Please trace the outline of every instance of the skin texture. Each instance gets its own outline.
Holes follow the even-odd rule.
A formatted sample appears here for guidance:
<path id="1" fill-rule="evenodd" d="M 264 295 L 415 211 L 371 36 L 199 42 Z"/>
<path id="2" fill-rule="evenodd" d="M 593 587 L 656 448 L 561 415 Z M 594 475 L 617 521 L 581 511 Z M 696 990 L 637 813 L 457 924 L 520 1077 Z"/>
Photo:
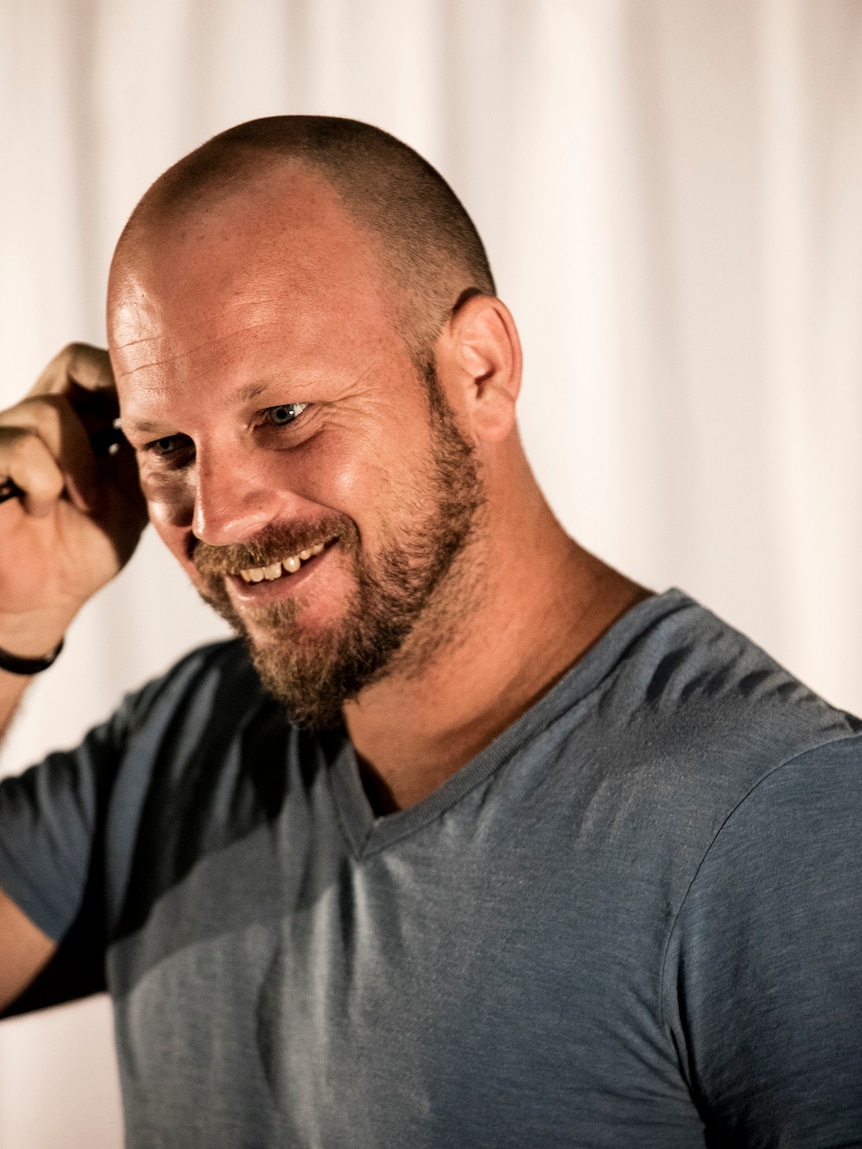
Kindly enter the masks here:
<path id="1" fill-rule="evenodd" d="M 345 514 L 328 516 L 309 526 L 271 525 L 253 541 L 217 547 L 198 541 L 192 554 L 205 597 L 246 640 L 263 681 L 296 722 L 319 730 L 340 725 L 345 699 L 355 697 L 372 682 L 405 664 L 404 641 L 422 618 L 434 613 L 439 623 L 432 636 L 435 648 L 457 629 L 457 612 L 438 605 L 444 587 L 455 578 L 462 553 L 481 525 L 483 489 L 470 445 L 462 438 L 449 412 L 438 403 L 431 410 L 432 452 L 415 460 L 410 484 L 399 491 L 403 504 L 415 509 L 396 526 L 389 524 L 377 556 L 368 556 L 356 522 Z M 327 560 L 335 546 L 351 564 L 353 587 L 340 622 L 308 639 L 304 633 L 303 613 L 297 596 L 249 608 L 258 632 L 266 631 L 266 639 L 253 640 L 242 613 L 232 603 L 226 578 L 245 568 L 264 568 L 294 554 L 303 560 L 303 577 Z M 432 654 L 430 643 L 420 653 L 413 649 L 407 660 L 420 667 Z M 270 594 L 272 587 L 240 585 L 256 596 Z M 323 546 L 326 539 L 326 560 L 308 551 Z M 278 417 L 286 418 L 291 407 L 275 408 Z M 300 581 L 293 574 L 289 580 L 295 590 Z"/>
<path id="2" fill-rule="evenodd" d="M 0 962 L 0 1011 L 11 1004 L 32 981 L 34 977 L 48 962 L 57 947 L 0 889 L 0 936 L 3 940 L 3 950 Z"/>
<path id="3" fill-rule="evenodd" d="M 494 281 L 480 237 L 456 196 L 436 171 L 408 147 L 379 129 L 349 119 L 313 116 L 268 117 L 229 129 L 178 162 L 155 182 L 133 214 L 118 244 L 120 258 L 124 247 L 168 215 L 183 225 L 186 235 L 226 197 L 261 190 L 269 176 L 293 165 L 309 166 L 337 192 L 343 209 L 371 242 L 391 289 L 384 294 L 390 320 L 416 354 L 417 366 L 425 369 L 428 351 L 454 301 L 465 287 L 476 293 L 496 295 Z M 290 204 L 283 202 L 280 210 L 290 212 Z"/>
<path id="4" fill-rule="evenodd" d="M 0 646 L 22 656 L 42 656 L 54 649 L 82 604 L 114 576 L 132 554 L 147 518 L 128 447 L 109 457 L 96 458 L 88 435 L 110 426 L 119 409 L 108 355 L 99 349 L 77 344 L 67 347 L 47 367 L 26 398 L 14 407 L 0 413 L 0 477 L 11 477 L 26 495 L 0 504 L 0 524 L 5 562 L 0 562 Z"/>
<path id="5" fill-rule="evenodd" d="M 0 414 L 0 476 L 13 478 L 26 495 L 0 503 L 0 647 L 17 655 L 41 657 L 55 648 L 82 604 L 114 576 L 131 555 L 147 519 L 128 447 L 105 459 L 96 459 L 87 434 L 107 428 L 119 411 L 107 352 L 75 343 L 64 349 L 46 368 L 25 400 Z M 0 890 L 0 1010 L 12 1002 L 48 962 L 56 945 Z M 30 679 L 0 670 L 0 734 L 4 733 Z"/>
<path id="6" fill-rule="evenodd" d="M 443 277 L 451 304 L 428 347 L 417 346 L 415 332 L 429 327 L 413 299 L 410 321 L 374 237 L 345 211 L 343 202 L 320 172 L 302 162 L 265 163 L 235 191 L 209 199 L 203 212 L 167 210 L 146 197 L 114 260 L 109 291 L 110 363 L 100 350 L 73 344 L 54 359 L 28 398 L 0 416 L 0 480 L 11 476 L 26 495 L 0 505 L 0 646 L 24 657 L 53 651 L 80 605 L 117 572 L 133 551 L 147 514 L 159 534 L 201 592 L 231 612 L 263 660 L 278 664 L 334 645 L 356 613 L 394 614 L 375 589 L 370 600 L 356 599 L 364 576 L 392 571 L 392 555 L 404 560 L 401 580 L 421 586 L 407 624 L 366 681 L 351 691 L 340 712 L 357 753 L 366 791 L 378 814 L 403 808 L 424 799 L 535 702 L 628 609 L 648 593 L 587 553 L 561 531 L 532 477 L 517 434 L 514 411 L 521 378 L 521 350 L 513 319 L 501 300 L 477 291 L 465 267 L 445 265 Z M 51 956 L 54 943 L 0 894 L 0 1002 L 14 998 Z M 315 540 L 327 545 L 296 574 L 249 587 L 238 572 Z M 123 429 L 138 459 L 139 489 L 126 447 L 108 459 L 95 459 L 88 436 L 115 418 L 118 400 Z M 0 671 L 0 730 L 5 726 L 27 681 Z M 460 479 L 441 465 L 448 445 L 461 460 Z M 452 543 L 441 528 L 460 518 L 467 524 Z M 440 394 L 419 375 L 433 370 Z"/>
<path id="7" fill-rule="evenodd" d="M 393 537 L 410 538 L 433 510 L 417 479 L 434 458 L 434 434 L 426 396 L 407 345 L 390 320 L 394 310 L 369 237 L 348 217 L 327 180 L 307 166 L 287 163 L 238 195 L 225 197 L 192 223 L 185 213 L 152 219 L 124 249 L 113 270 L 109 303 L 111 351 L 126 434 L 136 451 L 151 521 L 199 589 L 207 590 L 194 561 L 195 547 L 254 547 L 274 524 L 300 528 L 304 538 L 329 538 L 334 517 L 347 516 L 370 563 L 380 559 Z M 515 428 L 514 408 L 522 360 L 516 329 L 507 308 L 494 297 L 472 296 L 450 315 L 432 349 L 438 380 L 460 434 L 472 448 L 484 494 L 476 530 L 387 670 L 343 706 L 344 720 L 364 767 L 367 788 L 381 811 L 420 801 L 530 706 L 625 609 L 645 593 L 581 550 L 557 525 L 529 471 Z M 224 575 L 224 590 L 254 644 L 265 647 L 272 637 L 257 609 L 290 602 L 299 641 L 320 642 L 342 623 L 357 582 L 349 548 L 337 540 L 301 574 L 247 588 L 235 570 Z M 286 404 L 307 404 L 293 424 L 273 427 L 271 411 Z"/>

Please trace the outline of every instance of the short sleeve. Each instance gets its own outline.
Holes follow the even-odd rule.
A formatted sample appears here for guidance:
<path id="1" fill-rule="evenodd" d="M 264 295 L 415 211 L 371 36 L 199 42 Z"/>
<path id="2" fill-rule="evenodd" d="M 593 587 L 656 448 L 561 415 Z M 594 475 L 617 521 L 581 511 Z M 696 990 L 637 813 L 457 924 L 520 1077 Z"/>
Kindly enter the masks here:
<path id="1" fill-rule="evenodd" d="M 77 749 L 54 754 L 22 774 L 0 780 L 0 886 L 44 933 L 58 943 L 58 950 L 50 964 L 8 1012 L 19 1013 L 70 1000 L 104 989 L 105 946 L 104 855 L 105 812 L 113 779 L 122 754 L 124 707 L 108 722 L 92 730 Z"/>
<path id="2" fill-rule="evenodd" d="M 21 775 L 0 780 L 0 886 L 39 928 L 58 943 L 58 952 L 46 970 L 15 1004 L 10 1012 L 39 1008 L 104 989 L 106 954 L 116 926 L 117 900 L 122 901 L 136 847 L 139 824 L 151 795 L 152 773 L 158 767 L 175 774 L 197 750 L 203 730 L 210 728 L 212 738 L 234 729 L 246 714 L 257 713 L 261 695 L 257 678 L 240 643 L 218 642 L 191 652 L 162 677 L 127 696 L 109 721 L 93 729 L 77 749 L 53 754 Z M 212 734 L 214 713 L 220 721 Z"/>
<path id="3" fill-rule="evenodd" d="M 41 930 L 58 942 L 66 935 L 81 906 L 93 862 L 98 853 L 99 818 L 120 753 L 115 719 L 91 731 L 78 749 L 54 754 L 22 774 L 0 780 L 0 885 Z"/>
<path id="4" fill-rule="evenodd" d="M 767 776 L 730 815 L 701 864 L 675 924 L 665 966 L 663 986 L 664 1017 L 708 1132 L 707 1145 L 817 1148 L 862 1146 L 862 739 L 854 736 L 805 753 Z"/>

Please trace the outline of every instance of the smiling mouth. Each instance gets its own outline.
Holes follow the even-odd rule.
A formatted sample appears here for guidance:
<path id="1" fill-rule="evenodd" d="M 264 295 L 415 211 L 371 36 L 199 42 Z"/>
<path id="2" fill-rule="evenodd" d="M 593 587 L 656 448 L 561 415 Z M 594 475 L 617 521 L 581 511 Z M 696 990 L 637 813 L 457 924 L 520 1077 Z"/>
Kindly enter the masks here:
<path id="1" fill-rule="evenodd" d="M 315 545 L 267 566 L 247 568 L 238 572 L 243 581 L 248 584 L 266 581 L 273 581 L 285 576 L 293 574 L 299 571 L 303 563 L 322 553 L 326 546 L 326 542 L 320 542 Z"/>

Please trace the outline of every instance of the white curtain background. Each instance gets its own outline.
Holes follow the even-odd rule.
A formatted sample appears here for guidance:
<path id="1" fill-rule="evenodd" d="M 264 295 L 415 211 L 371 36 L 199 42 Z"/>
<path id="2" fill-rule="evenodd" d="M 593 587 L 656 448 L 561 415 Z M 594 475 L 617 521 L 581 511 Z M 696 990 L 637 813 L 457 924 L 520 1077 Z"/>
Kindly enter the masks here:
<path id="1" fill-rule="evenodd" d="M 73 339 L 104 342 L 103 291 L 112 245 L 137 198 L 164 168 L 210 135 L 246 118 L 288 111 L 339 114 L 370 120 L 413 144 L 451 180 L 486 239 L 501 292 L 519 320 L 527 354 L 521 425 L 534 466 L 565 527 L 601 555 L 657 589 L 680 585 L 753 636 L 834 703 L 862 710 L 860 565 L 862 466 L 862 3 L 844 0 L 0 0 L 0 404 L 15 402 L 61 345 Z M 128 690 L 160 671 L 192 645 L 223 632 L 149 536 L 128 569 L 75 623 L 60 662 L 33 686 L 0 759 L 3 771 L 16 771 L 54 747 L 72 743 Z M 117 1149 L 123 1138 L 106 1000 L 98 999 L 0 1025 L 0 1145 L 5 1149 Z"/>

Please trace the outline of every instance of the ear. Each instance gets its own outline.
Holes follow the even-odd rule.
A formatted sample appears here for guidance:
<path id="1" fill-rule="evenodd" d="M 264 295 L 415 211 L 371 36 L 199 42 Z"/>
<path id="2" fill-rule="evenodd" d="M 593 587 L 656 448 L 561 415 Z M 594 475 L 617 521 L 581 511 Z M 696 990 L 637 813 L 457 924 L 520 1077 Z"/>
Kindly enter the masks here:
<path id="1" fill-rule="evenodd" d="M 436 348 L 438 373 L 442 384 L 453 405 L 466 421 L 478 441 L 499 442 L 507 436 L 515 425 L 515 404 L 520 388 L 522 358 L 520 342 L 514 321 L 507 307 L 497 298 L 485 295 L 476 295 L 469 298 L 455 311 L 439 337 Z"/>

